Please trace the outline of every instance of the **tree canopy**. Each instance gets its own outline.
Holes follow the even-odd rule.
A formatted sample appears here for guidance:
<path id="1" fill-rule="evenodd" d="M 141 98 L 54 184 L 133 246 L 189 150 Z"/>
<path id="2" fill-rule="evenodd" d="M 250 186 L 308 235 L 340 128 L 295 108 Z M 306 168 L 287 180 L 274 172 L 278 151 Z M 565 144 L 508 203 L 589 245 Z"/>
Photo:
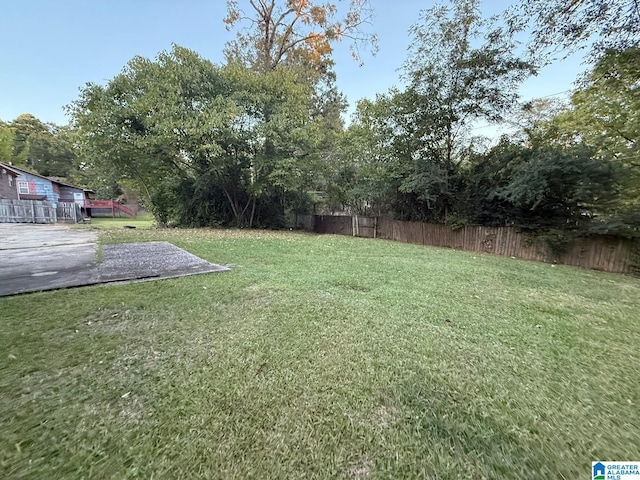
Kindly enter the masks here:
<path id="1" fill-rule="evenodd" d="M 103 86 L 89 84 L 83 90 L 81 96 L 70 108 L 82 137 L 86 157 L 94 168 L 105 169 L 133 183 L 144 193 L 149 206 L 163 224 L 176 216 L 189 223 L 187 218 L 201 218 L 197 223 L 217 222 L 251 226 L 260 219 L 260 206 L 279 197 L 283 208 L 286 192 L 298 192 L 310 174 L 306 172 L 318 137 L 315 131 L 317 126 L 309 117 L 311 94 L 307 84 L 298 81 L 294 73 L 280 68 L 268 73 L 258 74 L 239 65 L 216 66 L 187 49 L 176 46 L 170 51 L 161 53 L 155 61 L 138 57 L 132 60 L 122 73 Z M 221 206 L 207 217 L 197 210 Z"/>
<path id="2" fill-rule="evenodd" d="M 16 165 L 29 168 L 42 175 L 65 178 L 73 176 L 77 169 L 77 159 L 72 138 L 73 134 L 68 126 L 60 126 L 50 123 L 44 123 L 31 114 L 21 114 L 7 124 L 0 122 L 0 145 L 2 161 L 11 162 Z"/>
<path id="3" fill-rule="evenodd" d="M 360 49 L 364 46 L 371 46 L 375 51 L 376 39 L 374 34 L 367 32 L 365 28 L 372 18 L 373 12 L 369 0 L 350 0 L 346 12 L 339 2 L 320 3 L 308 0 L 246 0 L 240 4 L 237 0 L 228 0 L 225 22 L 229 30 L 239 24 L 249 25 L 248 31 L 238 33 L 237 39 L 227 45 L 226 51 L 228 59 L 264 72 L 275 69 L 279 65 L 305 64 L 318 66 L 330 60 L 334 44 L 346 39 L 350 40 L 352 54 L 357 61 L 362 61 Z"/>
<path id="4" fill-rule="evenodd" d="M 463 160 L 466 140 L 473 122 L 477 120 L 498 121 L 513 106 L 517 97 L 516 90 L 521 81 L 533 72 L 533 67 L 516 56 L 514 42 L 494 24 L 481 17 L 478 0 L 454 0 L 450 6 L 439 5 L 423 12 L 422 21 L 412 27 L 413 40 L 405 66 L 408 88 L 400 96 L 401 107 L 394 132 L 403 145 L 398 144 L 406 166 L 406 172 L 399 186 L 400 192 L 411 195 L 430 211 L 426 218 L 440 221 L 445 220 L 452 208 L 457 165 Z"/>
<path id="5" fill-rule="evenodd" d="M 507 17 L 514 31 L 531 29 L 530 49 L 539 57 L 542 51 L 556 52 L 562 50 L 570 52 L 583 48 L 590 48 L 594 60 L 609 50 L 619 51 L 640 46 L 640 8 L 636 0 L 537 0 L 517 3 L 507 12 Z"/>
<path id="6" fill-rule="evenodd" d="M 351 38 L 358 58 L 358 45 L 372 45 L 375 39 L 365 29 L 372 13 L 369 0 L 319 3 L 305 0 L 229 0 L 226 21 L 229 28 L 244 27 L 226 49 L 227 62 L 219 66 L 178 45 L 152 59 L 136 57 L 106 85 L 87 84 L 69 110 L 73 117 L 72 132 L 47 126 L 27 118 L 12 126 L 13 152 L 56 150 L 51 138 L 70 139 L 80 147 L 82 172 L 96 190 L 115 192 L 122 188 L 138 192 L 160 223 L 280 227 L 292 224 L 292 214 L 317 208 L 350 213 L 388 215 L 402 219 L 458 224 L 508 225 L 557 237 L 561 231 L 583 234 L 601 232 L 639 235 L 640 220 L 632 215 L 640 197 L 638 166 L 639 56 L 633 31 L 614 13 L 626 11 L 625 0 L 617 0 L 606 6 L 577 0 L 563 6 L 553 0 L 524 4 L 520 7 L 537 26 L 559 35 L 544 40 L 565 49 L 595 36 L 595 18 L 605 19 L 596 47 L 599 56 L 572 96 L 570 105 L 542 98 L 519 105 L 518 89 L 524 79 L 537 71 L 530 57 L 524 58 L 513 33 L 523 26 L 482 17 L 479 0 L 454 0 L 423 11 L 410 32 L 412 38 L 403 71 L 404 86 L 358 102 L 350 125 L 345 129 L 342 116 L 347 103 L 337 87 L 331 49 L 340 41 Z M 477 122 L 507 122 L 518 131 L 490 146 L 472 135 Z M 54 169 L 55 165 L 44 153 L 28 157 Z M 531 46 L 541 50 L 550 45 L 539 39 Z M 581 21 L 580 30 L 570 26 L 573 21 Z"/>

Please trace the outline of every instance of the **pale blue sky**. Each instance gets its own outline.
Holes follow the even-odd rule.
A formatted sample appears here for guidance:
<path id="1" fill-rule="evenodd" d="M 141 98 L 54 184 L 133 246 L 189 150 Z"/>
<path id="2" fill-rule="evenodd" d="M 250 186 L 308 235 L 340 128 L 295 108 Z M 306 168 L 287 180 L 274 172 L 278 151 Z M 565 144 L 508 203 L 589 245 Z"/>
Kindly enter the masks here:
<path id="1" fill-rule="evenodd" d="M 9 121 L 22 113 L 31 113 L 43 121 L 65 124 L 68 120 L 62 107 L 78 97 L 78 88 L 88 82 L 104 84 L 118 73 L 134 55 L 154 58 L 160 51 L 170 49 L 172 42 L 191 49 L 216 63 L 223 62 L 223 45 L 235 34 L 227 32 L 222 21 L 226 11 L 224 0 L 23 0 L 4 3 L 0 17 L 0 120 Z M 338 85 L 353 106 L 358 99 L 384 92 L 390 87 L 399 84 L 399 68 L 404 62 L 409 41 L 408 28 L 418 20 L 420 11 L 433 5 L 435 0 L 373 0 L 376 16 L 372 28 L 379 36 L 379 53 L 374 57 L 364 55 L 365 66 L 360 67 L 352 59 L 346 43 L 338 45 L 335 54 Z M 577 75 L 584 69 L 577 57 L 545 68 L 539 76 L 526 82 L 521 90 L 524 99 L 550 95 L 570 89 Z M 483 13 L 497 13 L 510 4 L 508 0 L 485 0 Z"/>

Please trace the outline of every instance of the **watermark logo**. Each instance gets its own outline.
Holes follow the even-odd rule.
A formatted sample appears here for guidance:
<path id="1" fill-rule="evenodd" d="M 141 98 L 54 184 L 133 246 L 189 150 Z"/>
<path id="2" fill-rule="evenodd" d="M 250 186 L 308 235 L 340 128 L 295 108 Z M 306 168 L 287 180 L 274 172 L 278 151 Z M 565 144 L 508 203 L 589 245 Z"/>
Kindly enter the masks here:
<path id="1" fill-rule="evenodd" d="M 640 480 L 640 462 L 592 462 L 592 480 Z"/>

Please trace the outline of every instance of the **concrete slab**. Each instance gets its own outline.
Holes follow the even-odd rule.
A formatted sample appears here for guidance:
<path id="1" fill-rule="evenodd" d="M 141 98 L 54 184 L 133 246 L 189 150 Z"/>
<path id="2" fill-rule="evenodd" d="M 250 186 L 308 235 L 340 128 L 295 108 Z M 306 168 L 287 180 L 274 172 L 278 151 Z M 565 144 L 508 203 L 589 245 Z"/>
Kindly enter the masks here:
<path id="1" fill-rule="evenodd" d="M 26 249 L 60 245 L 96 244 L 97 240 L 97 234 L 89 230 L 72 229 L 63 225 L 50 225 L 6 223 L 0 223 L 0 250 Z"/>
<path id="2" fill-rule="evenodd" d="M 229 268 L 208 262 L 167 242 L 157 242 L 107 245 L 103 247 L 102 262 L 97 265 L 97 237 L 94 232 L 61 226 L 18 224 L 0 224 L 0 296 L 63 288 L 119 282 L 145 281 L 230 270 Z"/>
<path id="3" fill-rule="evenodd" d="M 183 250 L 167 242 L 148 242 L 146 243 L 116 244 L 103 246 L 103 261 L 98 267 L 98 273 L 99 283 L 146 279 L 171 278 L 189 275 L 231 270 L 227 267 L 213 264 Z"/>
<path id="4" fill-rule="evenodd" d="M 0 249 L 0 296 L 10 295 L 18 293 L 86 285 L 95 283 L 96 253 L 96 244 L 59 245 L 50 247 Z"/>

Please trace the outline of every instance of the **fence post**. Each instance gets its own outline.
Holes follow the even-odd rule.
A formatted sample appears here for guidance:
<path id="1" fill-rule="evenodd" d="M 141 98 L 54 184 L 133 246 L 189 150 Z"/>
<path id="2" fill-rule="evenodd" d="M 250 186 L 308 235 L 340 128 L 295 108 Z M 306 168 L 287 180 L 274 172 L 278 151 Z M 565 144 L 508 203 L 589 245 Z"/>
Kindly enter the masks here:
<path id="1" fill-rule="evenodd" d="M 374 223 L 373 238 L 376 239 L 377 237 L 378 218 L 376 215 L 374 218 Z"/>

